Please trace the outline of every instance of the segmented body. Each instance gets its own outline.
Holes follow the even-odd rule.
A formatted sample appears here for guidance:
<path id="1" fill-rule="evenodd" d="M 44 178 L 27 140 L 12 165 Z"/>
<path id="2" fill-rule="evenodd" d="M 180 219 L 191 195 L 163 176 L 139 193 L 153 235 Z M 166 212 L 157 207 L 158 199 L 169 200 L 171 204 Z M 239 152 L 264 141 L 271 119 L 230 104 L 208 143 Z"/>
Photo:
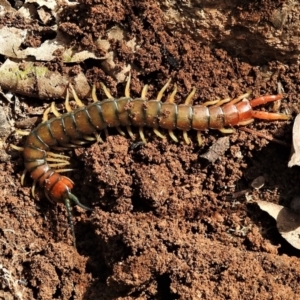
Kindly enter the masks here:
<path id="1" fill-rule="evenodd" d="M 32 179 L 42 187 L 50 200 L 56 202 L 64 202 L 68 210 L 70 222 L 73 228 L 70 210 L 70 202 L 73 201 L 87 210 L 71 192 L 74 184 L 68 177 L 60 175 L 59 170 L 55 170 L 48 161 L 49 150 L 54 147 L 60 146 L 64 147 L 75 146 L 87 137 L 92 135 L 109 127 L 126 127 L 132 137 L 131 126 L 139 127 L 141 139 L 145 139 L 142 131 L 144 127 L 151 127 L 159 135 L 158 128 L 168 129 L 171 138 L 177 140 L 172 130 L 181 130 L 185 133 L 192 129 L 199 132 L 210 128 L 226 131 L 225 128 L 248 123 L 257 117 L 264 119 L 289 119 L 286 115 L 262 112 L 253 110 L 254 106 L 281 99 L 283 95 L 260 97 L 251 101 L 246 100 L 241 97 L 230 101 L 226 100 L 222 101 L 209 102 L 203 105 L 192 105 L 191 100 L 195 90 L 189 95 L 184 104 L 178 104 L 174 103 L 175 88 L 173 93 L 169 97 L 165 103 L 160 100 L 169 82 L 163 88 L 155 100 L 146 100 L 146 87 L 143 91 L 141 98 L 132 99 L 129 95 L 129 82 L 126 88 L 125 97 L 114 99 L 104 86 L 104 90 L 109 99 L 98 102 L 94 93 L 93 97 L 94 103 L 83 107 L 79 102 L 81 107 L 62 115 L 43 122 L 32 131 L 27 138 L 24 148 L 24 161 L 26 170 L 30 173 Z M 185 135 L 185 142 L 189 141 Z M 72 95 L 76 98 L 74 90 Z"/>

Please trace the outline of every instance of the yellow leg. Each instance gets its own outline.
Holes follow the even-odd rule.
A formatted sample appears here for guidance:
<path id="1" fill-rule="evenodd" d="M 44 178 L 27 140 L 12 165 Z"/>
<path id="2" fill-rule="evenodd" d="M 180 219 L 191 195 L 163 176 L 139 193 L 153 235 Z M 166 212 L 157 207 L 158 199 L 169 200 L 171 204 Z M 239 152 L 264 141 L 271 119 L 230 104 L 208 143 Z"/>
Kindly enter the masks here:
<path id="1" fill-rule="evenodd" d="M 165 91 L 169 85 L 171 81 L 171 77 L 167 82 L 162 88 L 158 94 L 156 99 L 157 101 L 161 101 L 162 98 Z"/>
<path id="2" fill-rule="evenodd" d="M 183 137 L 187 145 L 189 145 L 190 144 L 190 140 L 188 136 L 187 131 L 183 131 Z"/>
<path id="3" fill-rule="evenodd" d="M 53 114 L 57 117 L 60 117 L 61 115 L 58 111 L 55 105 L 55 102 L 52 102 L 51 105 L 51 110 Z"/>
<path id="4" fill-rule="evenodd" d="M 175 83 L 174 88 L 173 92 L 169 95 L 169 96 L 166 101 L 167 102 L 174 103 L 175 98 L 174 98 L 177 92 L 177 86 Z"/>
<path id="5" fill-rule="evenodd" d="M 43 116 L 43 120 L 42 118 L 43 122 L 44 122 L 48 120 L 48 117 L 51 110 L 51 106 L 49 107 L 44 111 Z"/>
<path id="6" fill-rule="evenodd" d="M 251 120 L 243 121 L 238 123 L 239 126 L 245 126 L 252 123 L 254 120 L 255 119 L 249 119 Z"/>
<path id="7" fill-rule="evenodd" d="M 69 103 L 69 98 L 70 94 L 69 96 L 69 91 L 67 88 L 66 95 L 65 103 L 65 107 L 67 111 L 67 112 L 71 112 L 72 110 L 72 109 Z"/>
<path id="8" fill-rule="evenodd" d="M 248 92 L 230 101 L 230 102 L 228 103 L 232 105 L 235 104 L 248 97 L 249 97 L 250 93 L 251 92 Z"/>
<path id="9" fill-rule="evenodd" d="M 201 136 L 201 132 L 199 131 L 197 131 L 197 137 L 198 145 L 201 146 L 202 146 L 203 141 Z"/>
<path id="10" fill-rule="evenodd" d="M 84 105 L 77 95 L 72 85 L 70 83 L 69 86 L 71 90 L 73 96 L 75 100 L 78 107 L 84 107 Z"/>
<path id="11" fill-rule="evenodd" d="M 135 138 L 135 137 L 132 131 L 130 126 L 127 126 L 126 129 L 128 133 L 132 140 L 136 139 Z"/>
<path id="12" fill-rule="evenodd" d="M 77 169 L 60 169 L 56 170 L 57 173 L 61 173 L 74 171 Z"/>
<path id="13" fill-rule="evenodd" d="M 146 99 L 146 95 L 148 90 L 148 85 L 146 84 L 143 88 L 141 93 L 141 97 L 142 99 Z"/>
<path id="14" fill-rule="evenodd" d="M 171 137 L 174 142 L 178 143 L 178 139 L 177 138 L 172 130 L 169 130 L 168 132 L 170 137 Z"/>
<path id="15" fill-rule="evenodd" d="M 98 102 L 98 99 L 96 93 L 96 86 L 97 85 L 93 84 L 92 91 L 92 98 L 93 102 Z"/>
<path id="16" fill-rule="evenodd" d="M 83 135 L 83 138 L 87 141 L 93 142 L 97 139 L 96 138 L 95 136 Z"/>
<path id="17" fill-rule="evenodd" d="M 97 143 L 98 142 L 99 143 L 103 143 L 103 141 L 99 133 L 97 132 L 94 133 Z"/>
<path id="18" fill-rule="evenodd" d="M 130 98 L 130 88 L 131 76 L 131 72 L 128 77 L 128 78 L 125 88 L 125 97 Z"/>
<path id="19" fill-rule="evenodd" d="M 46 157 L 46 161 L 48 162 L 52 162 L 63 163 L 67 165 L 68 164 L 70 164 L 70 162 L 64 159 L 53 158 L 51 157 Z"/>
<path id="20" fill-rule="evenodd" d="M 103 90 L 105 94 L 108 99 L 113 99 L 113 98 L 106 86 L 105 87 L 104 83 L 100 82 L 100 84 L 102 88 L 102 90 Z"/>
<path id="21" fill-rule="evenodd" d="M 192 104 L 193 100 L 192 99 L 194 96 L 196 92 L 196 88 L 194 86 L 192 90 L 190 93 L 187 97 L 185 101 L 185 104 L 190 105 L 188 104 Z"/>
<path id="22" fill-rule="evenodd" d="M 34 181 L 32 185 L 31 192 L 34 199 L 35 197 L 35 193 L 36 183 L 38 182 Z"/>
<path id="23" fill-rule="evenodd" d="M 217 104 L 216 102 L 215 106 L 217 106 L 217 107 L 229 102 L 230 102 L 231 99 L 229 98 L 225 98 L 227 99 L 220 100 Z"/>
<path id="24" fill-rule="evenodd" d="M 55 158 L 63 159 L 68 160 L 71 158 L 68 156 L 63 155 L 52 152 L 47 152 L 47 156 L 51 156 Z"/>
<path id="25" fill-rule="evenodd" d="M 27 173 L 27 171 L 28 170 L 24 169 L 22 175 L 21 176 L 21 181 L 20 179 L 21 182 L 22 187 L 24 185 L 25 177 Z"/>
<path id="26" fill-rule="evenodd" d="M 167 138 L 165 137 L 167 136 L 165 136 L 159 132 L 155 127 L 153 130 L 153 131 L 157 136 L 163 139 Z"/>
<path id="27" fill-rule="evenodd" d="M 12 144 L 10 144 L 10 147 L 15 150 L 22 152 L 24 151 L 24 148 L 22 147 L 17 146 Z"/>
<path id="28" fill-rule="evenodd" d="M 144 137 L 143 127 L 139 127 L 139 134 L 142 141 L 146 144 L 147 142 L 145 136 Z"/>
<path id="29" fill-rule="evenodd" d="M 126 135 L 124 131 L 118 126 L 116 128 L 120 135 L 121 134 L 123 136 L 125 136 Z"/>
<path id="30" fill-rule="evenodd" d="M 231 134 L 235 132 L 235 129 L 231 128 L 223 128 L 219 129 L 220 132 L 224 134 Z"/>

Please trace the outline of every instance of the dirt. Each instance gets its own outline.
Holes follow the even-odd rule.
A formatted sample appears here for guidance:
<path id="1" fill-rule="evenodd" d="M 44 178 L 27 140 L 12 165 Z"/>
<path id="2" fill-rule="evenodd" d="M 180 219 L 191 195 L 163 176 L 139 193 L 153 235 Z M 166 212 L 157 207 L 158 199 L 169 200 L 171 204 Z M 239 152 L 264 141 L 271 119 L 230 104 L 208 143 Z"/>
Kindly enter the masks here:
<path id="1" fill-rule="evenodd" d="M 149 129 L 144 129 L 147 144 L 140 144 L 138 138 L 134 141 L 112 129 L 102 144 L 98 143 L 64 153 L 70 155 L 74 171 L 69 175 L 75 183 L 74 193 L 82 203 L 94 209 L 89 212 L 75 206 L 73 210 L 77 247 L 74 248 L 64 205 L 48 203 L 41 190 L 37 192 L 37 199 L 33 199 L 30 192 L 31 182 L 28 176 L 23 187 L 20 182 L 23 167 L 22 155 L 8 148 L 1 157 L 0 170 L 0 299 L 274 299 L 296 299 L 300 292 L 300 253 L 286 242 L 279 234 L 274 220 L 258 208 L 254 201 L 260 199 L 287 206 L 300 192 L 298 168 L 288 169 L 293 118 L 289 121 L 262 122 L 257 120 L 248 126 L 254 133 L 237 130 L 230 136 L 229 148 L 213 164 L 200 157 L 223 136 L 219 131 L 209 130 L 202 133 L 203 145 L 198 146 L 195 132 L 190 132 L 191 145 L 185 144 L 180 131 L 175 132 L 180 141 L 176 143 L 169 138 L 161 140 Z M 121 42 L 112 43 L 116 56 L 116 66 L 120 68 L 129 63 L 132 67 L 131 97 L 138 98 L 145 83 L 149 85 L 148 99 L 154 98 L 169 78 L 179 87 L 175 102 L 183 102 L 193 87 L 198 87 L 194 103 L 201 103 L 213 99 L 233 98 L 251 90 L 251 97 L 267 94 L 276 94 L 278 82 L 282 84 L 285 94 L 280 110 L 294 117 L 299 111 L 300 73 L 298 64 L 286 64 L 272 60 L 258 66 L 248 61 L 229 53 L 219 46 L 199 44 L 185 33 L 164 31 L 162 12 L 153 0 L 143 1 L 81 1 L 81 8 L 66 8 L 61 16 L 59 28 L 71 37 L 78 49 L 94 49 L 93 39 L 104 34 L 108 27 L 117 24 L 123 26 L 129 35 L 144 43 L 134 54 Z M 101 69 L 100 62 L 89 60 L 73 67 L 83 71 L 91 83 L 102 80 L 116 97 L 123 97 L 125 83 L 118 83 Z M 44 105 L 39 100 L 22 97 L 19 105 L 6 103 L 11 108 L 14 121 L 19 122 L 40 114 L 35 112 L 44 110 Z M 249 186 L 257 176 L 264 176 L 266 184 L 256 191 Z M 258 136 L 255 132 L 273 137 L 285 143 L 285 146 Z M 6 142 L 22 145 L 22 141 L 13 133 Z M 260 13 L 263 17 L 270 14 L 265 5 Z M 271 104 L 258 109 L 272 111 Z M 18 19 L 7 16 L 7 24 Z M 63 64 L 54 61 L 53 69 Z M 166 92 L 172 92 L 173 85 Z"/>

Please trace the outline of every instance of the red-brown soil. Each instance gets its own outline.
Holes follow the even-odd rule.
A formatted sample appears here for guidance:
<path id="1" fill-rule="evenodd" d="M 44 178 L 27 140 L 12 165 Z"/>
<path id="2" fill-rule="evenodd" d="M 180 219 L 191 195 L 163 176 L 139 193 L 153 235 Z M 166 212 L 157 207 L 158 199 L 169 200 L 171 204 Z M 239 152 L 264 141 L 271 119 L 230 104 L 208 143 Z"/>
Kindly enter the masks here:
<path id="1" fill-rule="evenodd" d="M 175 132 L 180 141 L 177 145 L 169 138 L 161 140 L 148 129 L 144 129 L 148 144 L 140 145 L 112 129 L 103 144 L 95 144 L 65 153 L 71 156 L 75 171 L 69 174 L 75 184 L 74 193 L 84 204 L 94 209 L 87 212 L 77 207 L 73 208 L 77 245 L 77 250 L 73 246 L 73 238 L 70 232 L 64 205 L 49 203 L 40 191 L 34 200 L 30 193 L 31 180 L 26 176 L 25 187 L 20 184 L 23 163 L 20 154 L 9 149 L 0 158 L 0 299 L 232 299 L 296 299 L 300 292 L 300 254 L 279 235 L 274 220 L 259 209 L 253 200 L 259 199 L 289 206 L 290 201 L 300 193 L 299 169 L 287 167 L 290 148 L 250 133 L 238 130 L 230 136 L 230 148 L 212 164 L 199 157 L 223 135 L 213 129 L 203 133 L 203 146 L 197 146 L 195 133 L 189 133 L 193 143 L 187 145 L 183 142 L 181 131 Z M 261 61 L 259 66 L 225 50 L 221 46 L 200 44 L 186 34 L 163 31 L 161 9 L 152 1 L 126 1 L 99 1 L 97 6 L 87 6 L 78 11 L 66 8 L 61 17 L 59 28 L 70 35 L 79 48 L 93 48 L 92 37 L 101 36 L 110 24 L 121 24 L 131 36 L 143 41 L 143 47 L 132 54 L 122 42 L 112 43 L 117 55 L 117 66 L 132 65 L 131 95 L 138 98 L 144 84 L 149 84 L 148 98 L 154 98 L 169 77 L 178 87 L 177 102 L 183 101 L 193 86 L 197 87 L 196 104 L 213 99 L 239 96 L 250 89 L 253 97 L 266 94 L 276 94 L 278 81 L 284 86 L 285 97 L 280 110 L 293 116 L 298 112 L 300 87 L 299 65 L 294 63 L 284 64 L 279 61 Z M 74 67 L 82 69 L 91 83 L 103 80 L 117 98 L 123 96 L 125 83 L 118 83 L 102 70 L 98 61 L 90 60 Z M 288 121 L 263 122 L 256 121 L 246 127 L 273 137 L 291 145 L 292 120 Z M 18 121 L 34 116 L 45 107 L 40 100 L 21 98 L 18 110 L 11 105 L 13 120 Z M 266 184 L 259 190 L 252 189 L 249 184 L 259 176 L 265 176 Z M 22 141 L 11 135 L 7 142 L 22 145 Z M 53 69 L 65 71 L 59 61 L 52 64 Z M 272 106 L 266 105 L 260 110 L 271 110 Z M 267 14 L 267 9 L 262 7 L 261 14 Z M 241 192 L 250 189 L 246 195 Z"/>

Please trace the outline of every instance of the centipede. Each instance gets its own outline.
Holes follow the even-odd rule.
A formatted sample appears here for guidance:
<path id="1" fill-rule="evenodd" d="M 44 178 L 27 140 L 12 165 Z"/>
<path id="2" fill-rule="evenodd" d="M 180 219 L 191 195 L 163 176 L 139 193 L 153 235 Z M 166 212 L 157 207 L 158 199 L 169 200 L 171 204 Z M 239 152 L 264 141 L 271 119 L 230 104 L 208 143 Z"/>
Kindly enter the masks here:
<path id="1" fill-rule="evenodd" d="M 179 141 L 174 131 L 181 131 L 184 143 L 189 144 L 190 140 L 188 134 L 190 130 L 196 131 L 198 144 L 202 144 L 201 132 L 208 129 L 216 129 L 223 133 L 232 133 L 235 126 L 246 125 L 257 119 L 270 121 L 275 120 L 287 120 L 291 117 L 285 114 L 255 110 L 253 109 L 257 106 L 283 99 L 283 94 L 261 96 L 252 100 L 248 100 L 249 92 L 233 99 L 228 98 L 221 100 L 208 101 L 202 104 L 193 105 L 193 98 L 196 92 L 196 88 L 192 89 L 183 103 L 177 104 L 174 99 L 178 89 L 176 85 L 165 101 L 161 101 L 170 83 L 170 78 L 158 93 L 156 99 L 147 99 L 148 85 L 144 85 L 139 98 L 130 98 L 130 74 L 125 87 L 125 96 L 120 98 L 114 98 L 104 84 L 100 83 L 106 99 L 99 101 L 96 94 L 96 86 L 93 85 L 91 98 L 93 103 L 86 105 L 80 100 L 71 84 L 66 90 L 65 107 L 66 113 L 60 114 L 54 103 L 45 111 L 42 122 L 27 135 L 25 145 L 17 149 L 23 151 L 25 169 L 21 178 L 23 184 L 25 174 L 29 173 L 33 180 L 32 193 L 34 197 L 37 183 L 50 201 L 56 203 L 64 203 L 75 244 L 75 236 L 71 205 L 77 205 L 85 210 L 90 210 L 88 206 L 83 205 L 73 193 L 74 183 L 70 178 L 60 174 L 73 170 L 66 167 L 69 163 L 66 156 L 50 151 L 54 150 L 63 150 L 83 146 L 94 141 L 103 142 L 100 133 L 111 127 L 115 127 L 121 135 L 125 135 L 124 127 L 132 139 L 136 138 L 131 128 L 136 126 L 141 141 L 145 143 L 144 127 L 150 127 L 158 137 L 164 139 L 166 132 L 175 143 Z M 72 109 L 69 100 L 71 92 L 77 105 L 77 109 Z M 54 116 L 49 118 L 51 112 Z M 160 129 L 164 130 L 163 134 Z"/>

